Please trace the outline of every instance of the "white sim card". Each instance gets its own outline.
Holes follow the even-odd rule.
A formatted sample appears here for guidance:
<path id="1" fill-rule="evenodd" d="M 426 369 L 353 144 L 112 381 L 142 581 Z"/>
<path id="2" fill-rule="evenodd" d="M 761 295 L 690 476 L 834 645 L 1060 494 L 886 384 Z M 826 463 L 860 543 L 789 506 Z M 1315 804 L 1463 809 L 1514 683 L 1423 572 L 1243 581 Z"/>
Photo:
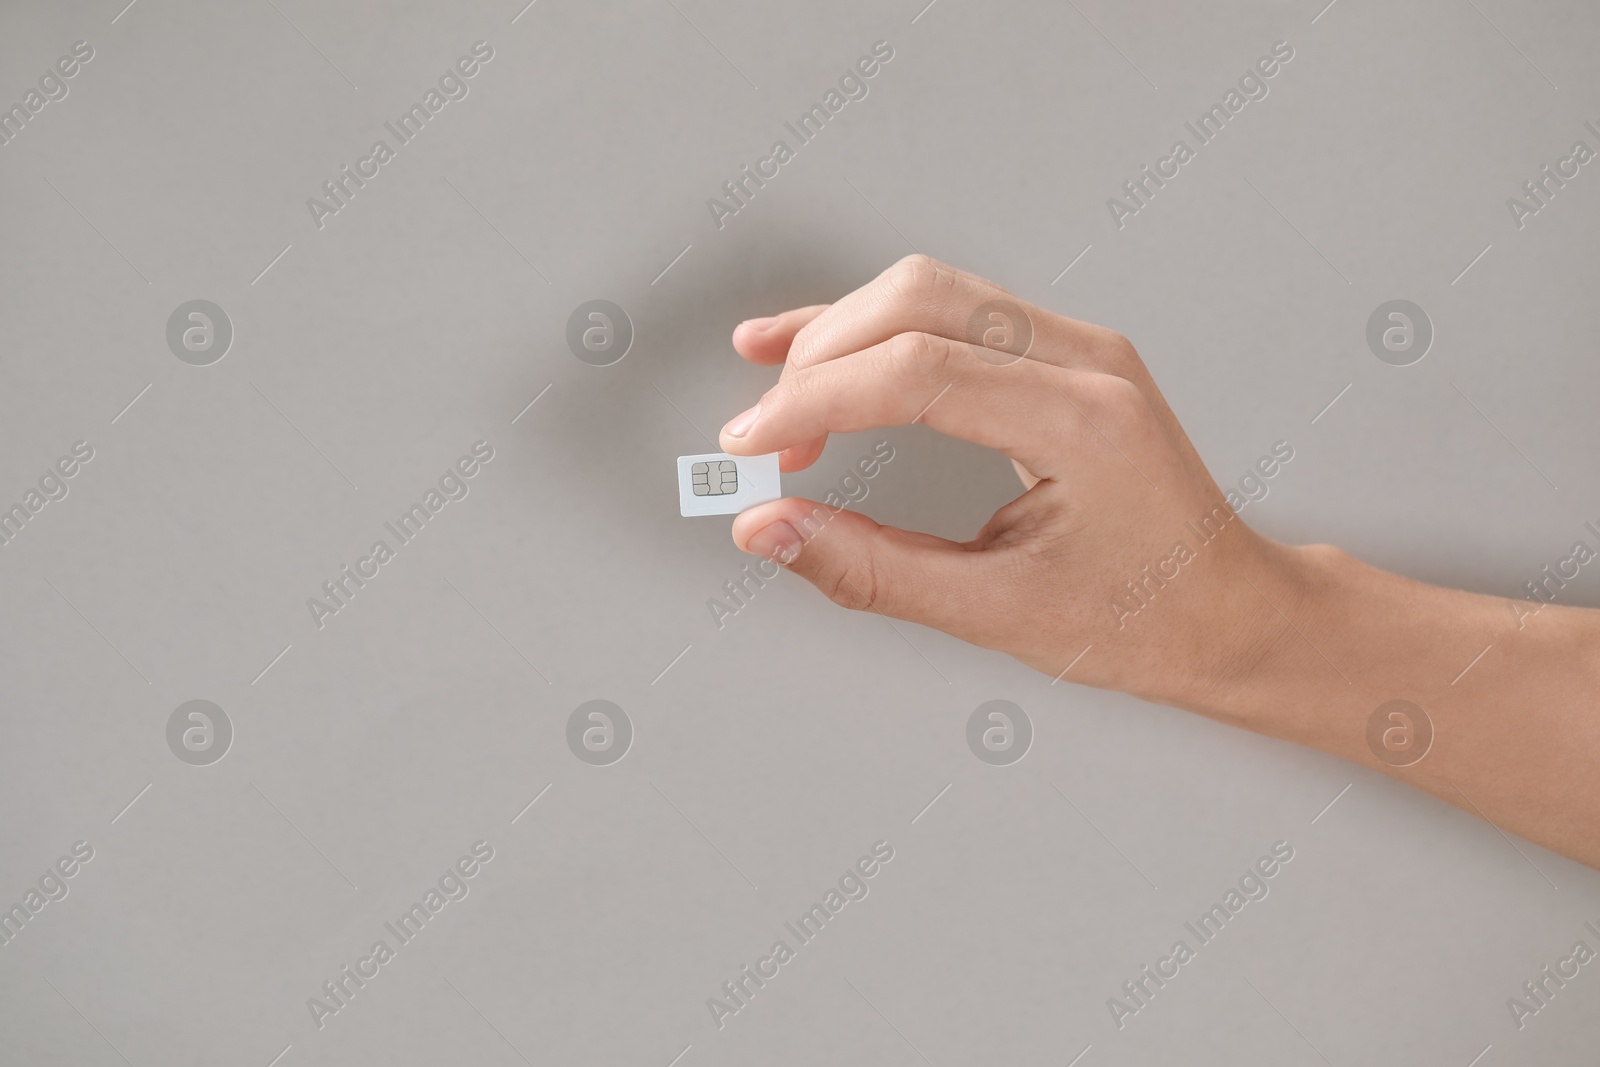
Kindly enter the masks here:
<path id="1" fill-rule="evenodd" d="M 753 456 L 737 456 L 716 453 L 677 457 L 680 513 L 685 517 L 727 514 L 736 514 L 750 507 L 781 498 L 779 463 L 778 453 Z"/>

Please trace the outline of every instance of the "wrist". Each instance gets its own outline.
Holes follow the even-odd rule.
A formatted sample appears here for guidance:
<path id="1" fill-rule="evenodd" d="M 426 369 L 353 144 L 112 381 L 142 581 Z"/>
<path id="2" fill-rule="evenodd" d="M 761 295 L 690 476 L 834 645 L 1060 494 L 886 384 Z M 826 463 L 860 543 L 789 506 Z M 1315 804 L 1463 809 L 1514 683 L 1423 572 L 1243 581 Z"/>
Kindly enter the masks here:
<path id="1" fill-rule="evenodd" d="M 1509 601 L 1435 586 L 1377 569 L 1330 545 L 1288 546 L 1269 541 L 1235 608 L 1234 639 L 1226 644 L 1191 708 L 1211 717 L 1376 766 L 1379 762 L 1366 735 L 1367 719 L 1382 705 L 1393 700 L 1409 700 L 1435 719 L 1455 719 L 1462 699 L 1489 683 L 1496 664 L 1485 667 L 1476 659 L 1497 642 L 1506 645 L 1502 652 L 1541 655 L 1541 645 L 1561 634 L 1555 625 L 1544 636 L 1503 641 L 1516 629 Z M 1457 685 L 1475 668 L 1481 672 L 1467 691 Z"/>
<path id="2" fill-rule="evenodd" d="M 1433 586 L 1379 570 L 1329 546 L 1288 547 L 1252 535 L 1239 540 L 1211 577 L 1211 614 L 1166 637 L 1193 649 L 1184 671 L 1162 672 L 1164 693 L 1144 695 L 1273 737 L 1312 747 L 1397 778 L 1541 844 L 1600 868 L 1593 827 L 1600 816 L 1600 788 L 1592 774 L 1600 731 L 1588 709 L 1600 682 L 1600 611 L 1481 595 Z"/>
<path id="3" fill-rule="evenodd" d="M 1219 614 L 1209 628 L 1210 639 L 1197 650 L 1196 660 L 1165 701 L 1253 731 L 1306 743 L 1318 743 L 1307 735 L 1307 726 L 1327 720 L 1320 712 L 1328 704 L 1356 697 L 1357 679 L 1346 659 L 1351 652 L 1348 636 L 1368 611 L 1363 599 L 1380 594 L 1376 586 L 1396 577 L 1375 570 L 1329 545 L 1289 546 L 1250 532 L 1250 542 L 1225 572 L 1226 589 L 1218 596 Z"/>

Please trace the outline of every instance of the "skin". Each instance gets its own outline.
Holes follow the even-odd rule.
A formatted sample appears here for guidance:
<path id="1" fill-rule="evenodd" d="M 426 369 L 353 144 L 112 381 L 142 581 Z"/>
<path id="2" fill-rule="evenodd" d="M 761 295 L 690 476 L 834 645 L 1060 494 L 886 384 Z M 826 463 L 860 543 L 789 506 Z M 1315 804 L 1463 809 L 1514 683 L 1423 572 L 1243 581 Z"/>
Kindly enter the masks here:
<path id="1" fill-rule="evenodd" d="M 1580 862 L 1600 869 L 1600 720 L 1587 701 L 1600 687 L 1600 612 L 1491 597 L 1435 587 L 1372 568 L 1331 545 L 1289 546 L 1261 536 L 1235 516 L 1129 341 L 1115 332 L 1031 306 L 986 281 L 923 256 L 911 256 L 841 300 L 739 324 L 732 343 L 745 360 L 783 367 L 778 384 L 722 430 L 720 447 L 734 456 L 781 452 L 781 470 L 801 470 L 819 458 L 828 434 L 920 423 L 1011 457 L 1026 489 L 965 543 L 881 525 L 863 515 L 792 497 L 748 509 L 735 520 L 732 537 L 742 550 L 774 559 L 841 605 L 929 625 L 1070 682 L 1117 690 L 1328 752 L 1396 778 Z M 1025 359 L 968 342 L 968 322 L 980 304 L 1005 300 L 1033 329 Z M 1419 717 L 1378 715 L 1377 743 L 1369 742 L 1369 719 L 1397 698 L 1418 705 L 1432 727 L 1431 745 Z"/>

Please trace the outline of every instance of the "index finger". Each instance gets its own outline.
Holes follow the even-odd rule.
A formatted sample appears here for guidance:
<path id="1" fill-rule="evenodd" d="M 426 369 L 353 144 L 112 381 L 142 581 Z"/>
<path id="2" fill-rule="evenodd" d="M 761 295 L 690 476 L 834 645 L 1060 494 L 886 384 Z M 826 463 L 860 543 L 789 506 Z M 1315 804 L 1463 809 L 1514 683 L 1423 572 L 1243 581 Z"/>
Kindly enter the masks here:
<path id="1" fill-rule="evenodd" d="M 722 431 L 721 448 L 733 455 L 751 455 L 779 451 L 833 432 L 849 432 L 921 422 L 940 432 L 1000 451 L 1042 477 L 1061 477 L 1068 459 L 1083 448 L 1083 419 L 1073 418 L 1073 407 L 1090 412 L 1137 390 L 1130 383 L 1112 376 L 1069 370 L 1025 359 L 1000 367 L 977 355 L 969 345 L 932 334 L 907 332 L 859 353 L 790 372 L 751 410 L 731 421 Z M 1079 397 L 1069 402 L 1069 390 Z"/>

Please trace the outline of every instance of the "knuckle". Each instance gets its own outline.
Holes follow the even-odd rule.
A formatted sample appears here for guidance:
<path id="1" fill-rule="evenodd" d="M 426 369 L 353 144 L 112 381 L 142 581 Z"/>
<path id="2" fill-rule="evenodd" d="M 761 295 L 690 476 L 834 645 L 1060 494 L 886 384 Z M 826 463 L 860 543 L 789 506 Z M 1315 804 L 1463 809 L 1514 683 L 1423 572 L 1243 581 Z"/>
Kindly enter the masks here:
<path id="1" fill-rule="evenodd" d="M 910 331 L 893 336 L 885 345 L 885 354 L 893 371 L 904 379 L 917 380 L 939 376 L 949 368 L 954 349 L 950 341 L 940 336 L 918 331 Z"/>
<path id="2" fill-rule="evenodd" d="M 903 310 L 920 310 L 938 299 L 939 291 L 954 280 L 954 271 L 925 254 L 917 253 L 902 258 L 885 271 L 880 280 L 889 306 Z"/>
<path id="3" fill-rule="evenodd" d="M 809 366 L 818 361 L 819 347 L 822 336 L 821 329 L 818 324 L 822 320 L 820 316 L 801 327 L 792 339 L 786 361 L 786 366 L 798 368 Z"/>
<path id="4" fill-rule="evenodd" d="M 830 389 L 826 383 L 826 377 L 816 368 L 802 368 L 792 373 L 785 372 L 777 383 L 763 395 L 760 401 L 764 423 L 768 420 L 819 417 L 826 421 L 832 421 L 838 408 L 844 399 L 836 389 Z"/>
<path id="5" fill-rule="evenodd" d="M 1101 373 L 1083 376 L 1071 391 L 1074 395 L 1074 403 L 1093 424 L 1106 432 L 1117 431 L 1127 432 L 1138 428 L 1151 419 L 1152 412 L 1141 390 L 1133 382 L 1116 375 Z"/>
<path id="6" fill-rule="evenodd" d="M 1107 421 L 1116 426 L 1125 428 L 1135 426 L 1148 417 L 1150 410 L 1141 390 L 1133 382 L 1118 376 L 1108 376 L 1100 385 L 1099 405 Z"/>
<path id="7" fill-rule="evenodd" d="M 817 584 L 833 603 L 848 609 L 862 611 L 879 606 L 880 591 L 878 570 L 869 555 L 843 563 L 820 578 Z"/>
<path id="8" fill-rule="evenodd" d="M 1120 374 L 1130 373 L 1143 367 L 1142 361 L 1133 343 L 1125 336 L 1113 330 L 1101 328 L 1100 334 L 1095 339 L 1094 346 L 1100 356 L 1099 362 L 1113 371 Z"/>
<path id="9" fill-rule="evenodd" d="M 777 381 L 759 397 L 758 403 L 763 414 L 771 417 L 774 413 L 788 409 L 794 402 L 797 397 L 804 396 L 809 389 L 810 375 L 802 371 L 790 372 L 786 369 Z"/>

